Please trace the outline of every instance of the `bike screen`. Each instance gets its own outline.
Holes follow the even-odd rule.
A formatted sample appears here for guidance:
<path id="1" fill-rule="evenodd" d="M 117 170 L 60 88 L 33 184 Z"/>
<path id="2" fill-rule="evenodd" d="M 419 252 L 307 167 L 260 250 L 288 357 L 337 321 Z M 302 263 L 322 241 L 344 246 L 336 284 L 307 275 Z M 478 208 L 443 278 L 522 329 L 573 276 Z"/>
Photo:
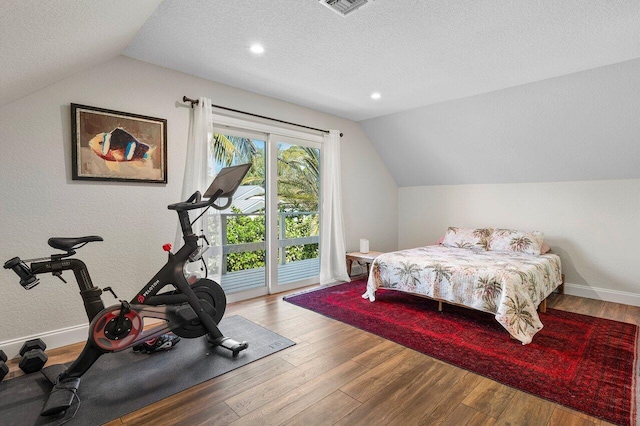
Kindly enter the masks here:
<path id="1" fill-rule="evenodd" d="M 204 194 L 203 198 L 211 198 L 219 191 L 223 191 L 219 197 L 231 198 L 238 188 L 247 173 L 251 167 L 250 163 L 233 166 L 221 169 L 216 177 Z"/>

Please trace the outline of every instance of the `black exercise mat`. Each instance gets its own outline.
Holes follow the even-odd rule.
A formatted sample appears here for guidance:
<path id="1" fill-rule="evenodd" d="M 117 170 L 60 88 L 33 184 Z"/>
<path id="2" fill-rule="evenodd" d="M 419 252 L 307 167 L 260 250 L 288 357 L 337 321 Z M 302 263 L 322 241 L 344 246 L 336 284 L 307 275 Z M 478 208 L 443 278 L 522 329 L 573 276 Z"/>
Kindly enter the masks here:
<path id="1" fill-rule="evenodd" d="M 182 339 L 172 350 L 149 355 L 132 353 L 132 350 L 103 355 L 82 378 L 78 393 L 81 403 L 74 418 L 65 424 L 74 425 L 99 425 L 146 406 L 174 394 L 296 344 L 295 343 L 242 317 L 232 316 L 222 320 L 218 326 L 224 335 L 239 341 L 246 340 L 250 345 L 234 359 L 230 351 L 219 347 L 212 349 L 204 337 L 195 339 Z M 39 414 L 52 385 L 38 372 L 0 382 L 0 424 L 15 425 L 57 425 L 71 417 L 77 406 L 77 399 L 64 416 L 40 417 Z"/>

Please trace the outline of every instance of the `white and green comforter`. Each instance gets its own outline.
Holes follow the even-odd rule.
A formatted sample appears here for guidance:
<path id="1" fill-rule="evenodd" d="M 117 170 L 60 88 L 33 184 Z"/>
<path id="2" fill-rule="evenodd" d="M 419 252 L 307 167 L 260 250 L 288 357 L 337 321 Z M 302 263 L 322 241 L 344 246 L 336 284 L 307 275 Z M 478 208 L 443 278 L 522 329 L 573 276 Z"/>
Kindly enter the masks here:
<path id="1" fill-rule="evenodd" d="M 526 344 L 530 343 L 533 337 L 543 326 L 535 308 L 562 282 L 560 258 L 556 254 L 533 255 L 520 253 L 476 250 L 438 246 L 427 246 L 380 255 L 373 262 L 366 292 L 362 297 L 374 302 L 376 289 L 381 287 L 418 294 L 495 314 L 496 320 L 515 338 Z"/>

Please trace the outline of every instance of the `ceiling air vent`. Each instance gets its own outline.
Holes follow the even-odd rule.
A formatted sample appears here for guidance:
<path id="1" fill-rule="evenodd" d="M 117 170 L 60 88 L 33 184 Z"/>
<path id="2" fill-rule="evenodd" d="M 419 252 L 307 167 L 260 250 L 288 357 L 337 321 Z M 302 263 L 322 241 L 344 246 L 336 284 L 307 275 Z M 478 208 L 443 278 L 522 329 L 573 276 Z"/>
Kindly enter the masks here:
<path id="1" fill-rule="evenodd" d="M 322 4 L 339 14 L 345 16 L 350 13 L 354 11 L 367 3 L 371 0 L 319 0 L 321 4 Z"/>

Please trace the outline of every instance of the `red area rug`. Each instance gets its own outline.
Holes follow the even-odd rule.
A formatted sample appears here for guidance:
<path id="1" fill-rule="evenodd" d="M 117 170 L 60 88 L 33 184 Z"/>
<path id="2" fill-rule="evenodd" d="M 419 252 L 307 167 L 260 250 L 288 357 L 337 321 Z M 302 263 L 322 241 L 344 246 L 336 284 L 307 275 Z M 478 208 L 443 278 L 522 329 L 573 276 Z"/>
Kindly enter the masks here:
<path id="1" fill-rule="evenodd" d="M 518 341 L 510 339 L 508 333 L 495 320 L 493 315 L 446 304 L 443 313 L 438 312 L 435 301 L 392 290 L 378 289 L 374 303 L 360 297 L 366 287 L 366 281 L 357 281 L 286 297 L 287 301 L 385 338 L 425 354 L 515 388 L 616 424 L 636 425 L 635 388 L 637 329 L 635 325 L 551 309 L 540 315 L 544 327 L 529 345 L 521 345 Z"/>

